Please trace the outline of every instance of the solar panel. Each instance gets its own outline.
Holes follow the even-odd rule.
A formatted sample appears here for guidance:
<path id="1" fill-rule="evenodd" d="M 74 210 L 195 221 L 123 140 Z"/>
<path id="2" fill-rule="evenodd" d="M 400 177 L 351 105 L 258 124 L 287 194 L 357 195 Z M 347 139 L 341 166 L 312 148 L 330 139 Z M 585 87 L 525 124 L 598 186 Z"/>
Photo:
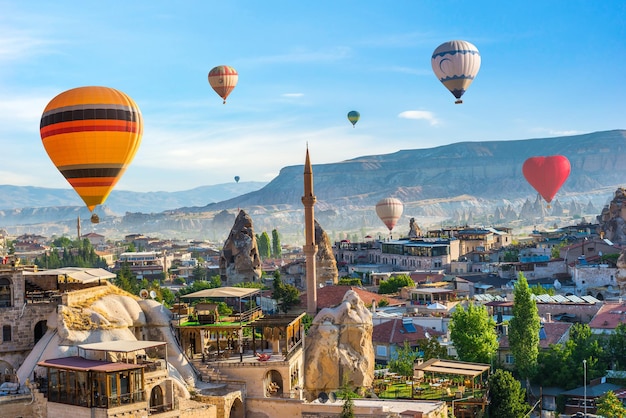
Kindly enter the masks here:
<path id="1" fill-rule="evenodd" d="M 594 297 L 589 295 L 585 295 L 587 296 L 582 296 L 582 299 L 589 303 L 596 304 L 594 303 L 599 303 L 600 301 Z"/>
<path id="2" fill-rule="evenodd" d="M 411 322 L 404 322 L 403 320 L 403 326 L 405 330 L 409 333 L 416 333 L 417 331 L 413 323 Z"/>
<path id="3" fill-rule="evenodd" d="M 572 302 L 576 303 L 580 303 L 584 302 L 583 299 L 580 298 L 574 295 L 570 295 L 566 297 Z"/>

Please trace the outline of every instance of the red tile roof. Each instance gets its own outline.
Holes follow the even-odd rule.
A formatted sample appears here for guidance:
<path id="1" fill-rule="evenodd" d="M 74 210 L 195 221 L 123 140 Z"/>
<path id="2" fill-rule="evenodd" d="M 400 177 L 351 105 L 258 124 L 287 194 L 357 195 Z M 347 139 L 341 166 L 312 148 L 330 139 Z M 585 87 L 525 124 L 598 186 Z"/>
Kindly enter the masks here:
<path id="1" fill-rule="evenodd" d="M 614 330 L 619 324 L 626 321 L 626 303 L 622 302 L 605 302 L 603 306 L 598 311 L 589 323 L 589 327 L 592 329 Z"/>
<path id="2" fill-rule="evenodd" d="M 397 344 L 402 344 L 406 341 L 413 343 L 419 340 L 427 339 L 431 336 L 439 336 L 444 333 L 435 330 L 422 327 L 418 325 L 414 325 L 416 332 L 409 332 L 403 327 L 402 318 L 396 318 L 391 320 L 374 326 L 372 339 L 374 343 Z M 429 336 L 425 335 L 427 331 Z"/>
<path id="3" fill-rule="evenodd" d="M 546 322 L 542 324 L 543 328 L 543 332 L 539 331 L 541 337 L 539 343 L 541 349 L 548 349 L 550 345 L 559 343 L 567 332 L 568 333 L 573 324 L 564 322 Z M 500 338 L 499 344 L 500 348 L 509 348 L 509 344 L 508 335 L 505 335 Z"/>
<path id="4" fill-rule="evenodd" d="M 403 300 L 397 299 L 384 295 L 377 294 L 356 286 L 342 285 L 333 285 L 331 286 L 327 286 L 317 289 L 317 306 L 318 310 L 324 308 L 337 306 L 342 302 L 343 298 L 348 290 L 352 290 L 356 292 L 362 301 L 369 306 L 374 299 L 378 306 L 382 300 L 386 300 L 389 306 L 399 306 L 407 303 Z M 300 306 L 307 306 L 306 292 L 303 292 L 300 297 Z"/>
<path id="5" fill-rule="evenodd" d="M 433 283 L 439 282 L 443 280 L 445 276 L 444 274 L 434 273 L 415 272 L 411 272 L 410 275 L 411 278 L 416 284 Z"/>

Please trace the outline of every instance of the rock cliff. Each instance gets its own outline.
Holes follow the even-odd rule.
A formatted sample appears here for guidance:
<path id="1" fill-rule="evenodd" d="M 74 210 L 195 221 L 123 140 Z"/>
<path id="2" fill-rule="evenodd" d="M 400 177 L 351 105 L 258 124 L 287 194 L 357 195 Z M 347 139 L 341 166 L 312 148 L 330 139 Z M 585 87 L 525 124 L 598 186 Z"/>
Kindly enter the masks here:
<path id="1" fill-rule="evenodd" d="M 612 200 L 602 209 L 601 214 L 597 217 L 599 233 L 605 238 L 616 244 L 622 245 L 626 245 L 626 189 L 622 188 L 618 188 L 615 192 Z"/>
<path id="2" fill-rule="evenodd" d="M 310 400 L 316 397 L 321 392 L 328 392 L 337 390 L 346 384 L 353 389 L 363 389 L 368 388 L 372 385 L 374 374 L 374 352 L 372 340 L 373 325 L 371 314 L 355 291 L 349 290 L 345 295 L 341 304 L 333 308 L 324 308 L 315 317 L 307 335 L 305 347 L 304 384 L 306 397 Z"/>
<path id="3" fill-rule="evenodd" d="M 18 371 L 18 375 L 22 382 L 29 378 L 38 367 L 37 362 L 48 359 L 79 355 L 77 345 L 109 341 L 136 341 L 139 334 L 142 340 L 168 342 L 167 359 L 171 366 L 176 369 L 176 373 L 172 373 L 176 382 L 176 390 L 180 397 L 190 398 L 187 388 L 195 386 L 195 375 L 193 369 L 181 352 L 170 327 L 171 312 L 152 299 L 141 300 L 110 284 L 109 286 L 73 292 L 67 304 L 58 306 L 57 312 L 51 315 L 47 321 L 47 331 L 43 338 L 37 343 Z M 44 371 L 38 370 L 39 375 Z M 115 356 L 115 352 L 108 355 Z"/>
<path id="4" fill-rule="evenodd" d="M 318 247 L 318 250 L 316 256 L 316 278 L 318 285 L 320 284 L 324 285 L 328 282 L 337 283 L 338 279 L 338 275 L 337 264 L 334 255 L 331 242 L 326 233 L 317 221 L 315 221 L 315 242 Z"/>
<path id="5" fill-rule="evenodd" d="M 246 282 L 256 282 L 262 277 L 262 267 L 255 236 L 252 220 L 246 212 L 241 210 L 238 215 L 228 237 L 225 242 L 220 257 L 220 262 L 219 266 L 222 282 L 229 286 L 239 283 Z"/>

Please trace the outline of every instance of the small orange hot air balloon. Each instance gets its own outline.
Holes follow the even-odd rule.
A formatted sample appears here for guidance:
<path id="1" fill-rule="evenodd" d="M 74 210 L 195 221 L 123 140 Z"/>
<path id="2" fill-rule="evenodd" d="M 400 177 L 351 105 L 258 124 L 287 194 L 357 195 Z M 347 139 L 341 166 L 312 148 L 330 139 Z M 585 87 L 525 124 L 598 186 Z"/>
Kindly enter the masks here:
<path id="1" fill-rule="evenodd" d="M 76 88 L 63 92 L 51 100 L 46 107 L 41 118 L 40 133 L 44 147 L 51 160 L 92 212 L 92 222 L 97 223 L 98 218 L 93 209 L 104 202 L 133 159 L 140 145 L 143 129 L 143 121 L 141 113 L 135 102 L 123 92 L 107 87 L 90 86 Z"/>
<path id="2" fill-rule="evenodd" d="M 223 98 L 223 103 L 225 104 L 227 98 L 237 85 L 238 79 L 238 72 L 232 67 L 224 65 L 220 65 L 211 69 L 208 75 L 208 80 L 210 85 L 219 96 Z"/>

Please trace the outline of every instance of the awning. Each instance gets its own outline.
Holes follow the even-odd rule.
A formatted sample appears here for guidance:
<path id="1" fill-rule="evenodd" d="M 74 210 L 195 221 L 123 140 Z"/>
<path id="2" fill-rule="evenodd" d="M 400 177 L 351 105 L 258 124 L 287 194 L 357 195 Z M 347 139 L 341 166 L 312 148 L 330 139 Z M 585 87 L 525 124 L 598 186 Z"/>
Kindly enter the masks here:
<path id="1" fill-rule="evenodd" d="M 415 370 L 420 370 L 426 372 L 430 372 L 442 374 L 461 375 L 475 377 L 481 375 L 481 374 L 490 370 L 490 365 L 488 364 L 474 363 L 455 361 L 435 359 L 431 359 L 420 365 L 415 366 Z"/>
<path id="2" fill-rule="evenodd" d="M 194 299 L 205 298 L 222 298 L 233 297 L 240 298 L 248 296 L 261 291 L 260 289 L 254 288 L 226 287 L 218 287 L 220 288 L 205 289 L 200 291 L 185 295 L 181 296 L 181 299 Z"/>
<path id="3" fill-rule="evenodd" d="M 81 357 L 74 356 L 64 358 L 50 359 L 38 362 L 37 365 L 43 367 L 49 367 L 81 371 L 113 372 L 125 370 L 131 370 L 140 368 L 144 366 L 129 363 L 119 362 L 110 362 L 86 359 Z"/>
<path id="4" fill-rule="evenodd" d="M 96 282 L 100 280 L 106 280 L 115 278 L 117 275 L 101 268 L 90 268 L 68 267 L 64 268 L 45 270 L 29 273 L 29 275 L 40 276 L 46 276 L 55 275 L 61 277 L 65 276 L 72 282 L 79 282 L 85 284 Z"/>
<path id="5" fill-rule="evenodd" d="M 135 351 L 144 350 L 149 348 L 167 345 L 167 342 L 157 341 L 122 340 L 118 340 L 114 341 L 109 341 L 77 345 L 79 349 L 97 351 L 120 352 L 126 353 Z"/>

